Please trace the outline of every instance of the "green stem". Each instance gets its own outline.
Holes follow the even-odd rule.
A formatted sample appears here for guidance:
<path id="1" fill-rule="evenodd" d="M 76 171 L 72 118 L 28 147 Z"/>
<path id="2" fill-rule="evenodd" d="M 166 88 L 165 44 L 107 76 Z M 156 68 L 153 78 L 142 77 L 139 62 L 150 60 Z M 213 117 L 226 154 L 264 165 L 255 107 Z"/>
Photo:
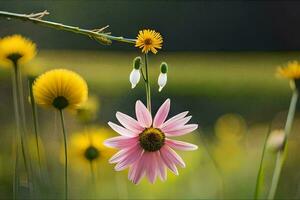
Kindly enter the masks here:
<path id="1" fill-rule="evenodd" d="M 65 181 L 64 179 L 65 183 L 65 199 L 67 200 L 68 198 L 68 160 L 67 143 L 67 135 L 65 126 L 65 122 L 63 112 L 62 110 L 59 110 L 60 114 L 62 128 L 63 132 L 64 141 L 64 145 L 65 161 Z"/>
<path id="2" fill-rule="evenodd" d="M 286 142 L 283 150 L 279 151 L 277 154 L 277 156 L 275 168 L 273 174 L 273 176 L 271 186 L 268 196 L 268 198 L 269 200 L 274 199 L 279 181 L 282 168 L 284 164 L 286 153 L 287 155 L 287 147 L 288 135 L 289 137 L 291 131 L 294 118 L 297 104 L 298 98 L 298 91 L 295 89 L 292 96 L 288 114 L 286 124 L 285 126 Z"/>
<path id="3" fill-rule="evenodd" d="M 274 169 L 272 181 L 270 189 L 268 196 L 268 200 L 270 200 L 274 199 L 276 192 L 278 184 L 280 177 L 281 172 L 284 160 L 283 158 L 283 156 L 284 158 L 282 150 L 277 153 L 276 163 L 275 164 L 275 169 Z"/>
<path id="4" fill-rule="evenodd" d="M 151 92 L 150 83 L 148 69 L 148 54 L 146 53 L 144 58 L 145 60 L 145 79 L 146 91 L 147 107 L 147 108 L 151 114 Z"/>
<path id="5" fill-rule="evenodd" d="M 52 21 L 43 20 L 40 18 L 34 17 L 30 15 L 24 14 L 13 13 L 11 12 L 0 11 L 0 17 L 7 17 L 5 18 L 10 19 L 12 18 L 31 22 L 36 24 L 45 26 L 56 29 L 75 33 L 84 35 L 89 37 L 100 41 L 106 44 L 107 44 L 108 41 L 112 40 L 120 42 L 131 43 L 135 43 L 135 39 L 123 38 L 125 37 L 119 36 L 112 36 L 112 35 L 91 30 L 83 29 L 73 26 L 65 25 L 61 23 L 52 22 Z"/>
<path id="6" fill-rule="evenodd" d="M 91 176 L 91 191 L 92 189 L 91 194 L 92 195 L 91 199 L 95 199 L 97 195 L 97 191 L 96 178 L 94 163 L 95 165 L 96 163 L 97 162 L 89 161 Z"/>
<path id="7" fill-rule="evenodd" d="M 32 88 L 34 80 L 35 79 L 30 78 L 29 77 L 28 82 L 30 97 L 31 105 L 34 128 L 36 144 L 38 160 L 39 166 L 39 167 L 40 172 L 42 167 L 41 162 L 39 143 L 38 124 L 37 108 L 36 106 L 34 97 Z"/>
<path id="8" fill-rule="evenodd" d="M 143 80 L 146 82 L 146 80 L 143 70 L 142 66 L 140 69 Z"/>
<path id="9" fill-rule="evenodd" d="M 93 167 L 94 162 L 91 160 L 89 160 L 89 161 L 91 176 L 92 183 L 94 184 L 96 183 L 95 178 L 94 165 Z M 93 146 L 93 142 L 91 134 L 88 132 L 86 126 L 85 128 L 85 132 L 87 135 L 89 141 L 89 145 L 92 146 Z"/>
<path id="10" fill-rule="evenodd" d="M 18 181 L 19 183 L 18 176 L 18 167 L 17 169 L 18 163 L 18 146 L 16 143 L 15 149 L 14 156 L 15 154 L 14 170 L 13 175 L 14 173 L 13 178 L 13 198 L 14 200 L 17 199 L 18 187 Z"/>
<path id="11" fill-rule="evenodd" d="M 255 191 L 254 198 L 255 200 L 258 199 L 260 190 L 260 186 L 262 181 L 263 175 L 263 164 L 265 157 L 266 153 L 267 141 L 271 131 L 269 129 L 267 133 L 268 134 L 266 134 L 263 146 L 260 163 L 257 176 L 256 181 Z"/>
<path id="12" fill-rule="evenodd" d="M 93 161 L 89 161 L 90 166 L 91 176 L 92 184 L 95 184 L 96 183 L 95 174 L 94 170 Z"/>
<path id="13" fill-rule="evenodd" d="M 19 143 L 19 137 L 21 133 L 20 126 L 19 108 L 18 101 L 17 89 L 16 82 L 16 78 L 15 67 L 13 70 L 12 77 L 13 93 L 14 111 L 15 119 L 16 123 L 16 127 L 15 144 L 15 155 L 14 170 L 13 189 L 13 197 L 15 200 L 17 195 L 18 189 L 18 163 Z"/>
<path id="14" fill-rule="evenodd" d="M 14 71 L 13 82 L 14 80 L 13 86 L 14 84 L 14 99 L 15 109 L 16 121 L 18 132 L 18 137 L 16 138 L 20 139 L 21 146 L 21 150 L 24 162 L 25 169 L 29 184 L 30 182 L 30 178 L 27 160 L 27 156 L 25 150 L 25 132 L 26 128 L 25 115 L 24 104 L 23 97 L 23 93 L 21 75 L 17 62 L 13 62 L 14 66 L 13 67 Z"/>
<path id="15" fill-rule="evenodd" d="M 297 90 L 294 90 L 291 101 L 289 110 L 287 119 L 285 127 L 285 132 L 286 136 L 290 136 L 289 135 L 291 131 L 294 118 L 297 104 L 298 98 L 299 95 Z"/>

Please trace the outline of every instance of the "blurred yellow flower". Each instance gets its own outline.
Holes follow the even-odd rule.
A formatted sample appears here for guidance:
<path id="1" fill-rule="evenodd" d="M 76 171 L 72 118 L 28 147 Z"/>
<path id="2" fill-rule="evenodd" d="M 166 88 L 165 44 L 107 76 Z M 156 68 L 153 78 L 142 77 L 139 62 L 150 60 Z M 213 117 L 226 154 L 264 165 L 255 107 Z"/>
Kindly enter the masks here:
<path id="1" fill-rule="evenodd" d="M 74 72 L 64 69 L 54 69 L 56 70 L 51 70 L 45 73 L 38 77 L 34 83 L 33 88 L 33 92 L 35 100 L 37 104 L 46 107 L 50 107 L 52 106 L 57 109 L 61 110 L 66 108 L 71 109 L 76 109 L 79 105 L 83 103 L 87 100 L 88 92 L 88 87 L 86 82 L 81 76 Z"/>
<path id="2" fill-rule="evenodd" d="M 289 79 L 295 80 L 296 79 L 300 79 L 300 65 L 298 61 L 291 61 L 290 63 L 289 61 L 287 65 L 283 67 L 279 67 L 277 70 L 277 74 L 282 77 Z"/>
<path id="3" fill-rule="evenodd" d="M 230 171 L 235 170 L 241 166 L 244 151 L 242 144 L 242 140 L 247 130 L 246 123 L 244 119 L 240 115 L 234 114 L 225 114 L 218 119 L 215 125 L 215 132 L 217 139 L 216 143 L 213 150 L 213 155 L 221 169 L 225 171 Z"/>
<path id="4" fill-rule="evenodd" d="M 84 131 L 72 134 L 70 138 L 69 149 L 69 155 L 70 159 L 71 165 L 80 168 L 89 168 L 92 163 L 97 163 L 102 161 L 106 162 L 116 151 L 103 145 L 103 142 L 114 134 L 110 129 L 104 128 L 91 128 Z"/>
<path id="5" fill-rule="evenodd" d="M 14 64 L 24 64 L 31 60 L 35 57 L 36 53 L 36 45 L 31 41 L 29 39 L 25 38 L 20 35 L 11 35 L 13 36 L 8 36 L 1 39 L 0 42 L 0 65 L 5 67 L 9 67 L 13 65 Z"/>
<path id="6" fill-rule="evenodd" d="M 97 97 L 98 96 L 89 96 L 88 100 L 79 106 L 76 111 L 76 116 L 80 122 L 87 123 L 92 121 L 97 117 L 97 113 L 99 110 L 99 101 Z"/>
<path id="7" fill-rule="evenodd" d="M 145 29 L 138 32 L 140 33 L 138 34 L 135 46 L 136 47 L 142 48 L 142 52 L 144 53 L 148 53 L 150 51 L 155 54 L 157 53 L 157 49 L 161 49 L 162 47 L 163 39 L 160 33 L 159 33 L 154 30 Z"/>
<path id="8" fill-rule="evenodd" d="M 246 131 L 246 123 L 244 119 L 239 115 L 235 114 L 225 114 L 218 118 L 218 119 L 215 125 L 215 130 L 216 136 L 219 140 L 226 141 L 239 141 L 243 136 Z"/>

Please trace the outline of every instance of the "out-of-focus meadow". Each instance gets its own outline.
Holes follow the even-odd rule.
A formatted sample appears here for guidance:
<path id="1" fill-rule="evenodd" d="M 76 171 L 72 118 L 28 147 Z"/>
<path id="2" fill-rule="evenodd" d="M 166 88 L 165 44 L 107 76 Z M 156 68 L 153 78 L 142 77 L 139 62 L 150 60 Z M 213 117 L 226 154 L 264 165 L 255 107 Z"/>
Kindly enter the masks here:
<path id="1" fill-rule="evenodd" d="M 193 117 L 191 121 L 200 125 L 198 130 L 179 138 L 199 146 L 198 151 L 186 152 L 178 152 L 186 163 L 186 168 L 179 170 L 179 177 L 169 172 L 167 181 L 151 184 L 145 179 L 139 185 L 135 185 L 128 180 L 128 170 L 116 172 L 108 160 L 115 151 L 104 147 L 102 143 L 105 137 L 118 136 L 107 125 L 108 121 L 116 122 L 115 112 L 119 111 L 135 117 L 134 104 L 139 99 L 146 103 L 144 87 L 142 80 L 133 91 L 129 79 L 133 59 L 143 54 L 132 44 L 113 42 L 112 46 L 104 46 L 86 36 L 41 26 L 29 22 L 4 18 L 0 19 L 0 38 L 14 34 L 24 35 L 37 44 L 38 55 L 23 67 L 25 95 L 29 97 L 27 75 L 35 76 L 53 68 L 67 68 L 79 73 L 88 82 L 90 102 L 86 106 L 97 113 L 81 110 L 74 112 L 66 112 L 66 126 L 68 134 L 69 164 L 69 199 L 254 199 L 255 186 L 264 143 L 267 133 L 273 130 L 284 128 L 292 93 L 288 81 L 275 76 L 276 67 L 293 60 L 299 60 L 300 52 L 292 51 L 300 49 L 299 37 L 300 33 L 300 2 L 294 1 L 154 1 L 90 1 L 82 0 L 70 1 L 66 0 L 54 1 L 11 0 L 1 1 L 0 10 L 25 14 L 36 13 L 47 9 L 51 15 L 41 17 L 42 19 L 91 30 L 110 25 L 107 31 L 116 36 L 136 38 L 138 31 L 145 28 L 154 29 L 163 35 L 163 46 L 157 55 L 149 54 L 149 64 L 152 93 L 153 115 L 166 98 L 170 98 L 172 102 L 169 116 L 188 110 Z M 59 115 L 55 110 L 38 108 L 39 141 L 41 161 L 38 159 L 30 100 L 26 98 L 26 125 L 29 130 L 26 143 L 29 148 L 30 160 L 34 179 L 28 183 L 23 163 L 18 163 L 18 180 L 14 180 L 16 129 L 13 104 L 11 69 L 0 67 L 0 199 L 13 199 L 14 181 L 19 183 L 16 199 L 62 199 L 64 195 L 64 164 L 63 141 Z M 298 107 L 288 145 L 288 152 L 281 175 L 276 195 L 277 199 L 300 199 L 300 159 L 298 155 L 300 143 L 300 116 Z M 263 180 L 260 184 L 260 197 L 265 198 L 269 192 L 276 156 L 275 152 L 267 151 L 262 173 Z M 159 67 L 162 60 L 169 64 L 168 82 L 162 92 L 158 92 L 157 78 L 160 72 Z M 90 139 L 95 136 L 96 145 L 100 150 L 97 161 L 91 164 L 85 157 L 85 151 Z"/>
<path id="2" fill-rule="evenodd" d="M 154 111 L 167 97 L 172 99 L 171 115 L 188 109 L 193 117 L 192 121 L 200 125 L 199 130 L 182 138 L 199 146 L 198 151 L 179 153 L 187 163 L 186 169 L 180 169 L 178 178 L 169 172 L 167 182 L 159 181 L 153 185 L 144 180 L 137 186 L 127 180 L 127 172 L 115 172 L 112 165 L 108 164 L 108 157 L 100 153 L 100 159 L 93 167 L 93 177 L 89 163 L 76 154 L 70 156 L 70 198 L 80 199 L 84 198 L 127 199 L 193 199 L 200 198 L 205 199 L 222 197 L 227 198 L 246 199 L 253 198 L 256 178 L 264 140 L 269 130 L 283 128 L 291 93 L 288 82 L 275 76 L 276 67 L 299 57 L 299 52 L 250 52 L 242 53 L 210 52 L 206 53 L 192 52 L 180 52 L 172 53 L 162 52 L 157 56 L 150 56 L 150 62 Z M 114 112 L 119 111 L 134 115 L 134 102 L 138 99 L 145 101 L 144 89 L 141 84 L 134 90 L 130 89 L 128 78 L 132 67 L 132 59 L 139 54 L 132 52 L 41 50 L 36 58 L 23 69 L 24 73 L 37 74 L 53 68 L 69 68 L 81 74 L 88 82 L 90 95 L 94 96 L 99 104 L 99 109 L 93 123 L 85 124 L 80 123 L 73 112 L 67 114 L 67 128 L 70 140 L 69 147 L 72 153 L 72 139 L 75 134 L 84 132 L 89 129 L 107 128 L 107 121 L 116 121 Z M 63 189 L 62 137 L 57 113 L 38 108 L 42 156 L 41 171 L 34 171 L 43 177 L 35 187 L 37 192 L 50 199 L 63 197 Z M 1 123 L 0 148 L 0 198 L 8 198 L 12 196 L 13 168 L 14 159 L 12 149 L 14 130 L 15 132 L 11 89 L 10 70 L 0 69 L 0 119 Z M 299 151 L 299 122 L 300 118 L 296 118 L 289 144 L 289 152 L 277 193 L 278 198 L 300 198 L 299 171 L 300 161 L 297 155 Z M 159 71 L 159 64 L 162 59 L 169 63 L 169 82 L 162 92 L 158 94 L 156 82 Z M 39 169 L 34 138 L 31 111 L 28 103 L 27 110 L 27 125 L 31 133 L 28 141 L 32 157 L 33 166 Z M 275 156 L 268 151 L 264 171 L 265 182 L 270 182 Z M 26 195 L 26 188 L 21 187 L 20 193 Z M 117 135 L 111 131 L 104 130 L 105 134 Z M 262 193 L 267 193 L 267 186 Z"/>

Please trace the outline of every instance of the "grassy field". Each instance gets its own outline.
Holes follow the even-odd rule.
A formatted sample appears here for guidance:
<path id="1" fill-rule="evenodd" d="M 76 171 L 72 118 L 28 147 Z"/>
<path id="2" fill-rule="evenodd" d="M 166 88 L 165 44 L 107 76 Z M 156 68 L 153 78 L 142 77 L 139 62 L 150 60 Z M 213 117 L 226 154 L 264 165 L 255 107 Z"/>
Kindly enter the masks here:
<path id="1" fill-rule="evenodd" d="M 285 81 L 278 79 L 274 76 L 276 68 L 290 60 L 295 60 L 300 56 L 298 52 L 256 52 L 234 53 L 217 52 L 199 53 L 179 52 L 177 53 L 161 53 L 157 56 L 150 57 L 151 76 L 154 83 L 157 79 L 160 62 L 165 61 L 168 63 L 170 68 L 169 73 L 168 92 L 178 95 L 216 95 L 249 94 L 253 93 L 269 95 L 281 94 L 285 94 L 288 87 Z M 128 76 L 132 68 L 132 60 L 138 54 L 134 53 L 109 52 L 69 51 L 56 51 L 41 51 L 32 65 L 37 68 L 42 67 L 42 69 L 56 68 L 61 67 L 70 68 L 77 71 L 87 78 L 92 86 L 102 90 L 102 92 L 112 94 L 128 90 Z"/>
<path id="2" fill-rule="evenodd" d="M 167 53 L 161 52 L 159 55 L 150 57 L 150 67 L 152 86 L 153 90 L 154 104 L 159 105 L 165 98 L 170 97 L 183 105 L 189 105 L 186 109 L 192 109 L 199 113 L 207 113 L 206 117 L 198 116 L 194 116 L 205 124 L 213 122 L 215 118 L 223 113 L 232 112 L 236 112 L 250 118 L 255 118 L 258 120 L 269 120 L 275 113 L 285 109 L 289 101 L 290 95 L 289 85 L 287 81 L 276 77 L 275 73 L 278 66 L 286 64 L 288 61 L 297 59 L 300 56 L 298 52 L 181 52 L 177 52 Z M 88 81 L 91 92 L 108 98 L 125 96 L 133 101 L 138 98 L 144 95 L 144 87 L 142 83 L 138 85 L 136 89 L 131 92 L 129 80 L 129 74 L 132 69 L 132 61 L 138 54 L 131 52 L 123 53 L 119 52 L 73 51 L 41 51 L 38 56 L 32 64 L 33 68 L 46 70 L 46 69 L 63 67 L 72 69 L 83 75 Z M 164 90 L 160 93 L 157 91 L 158 87 L 156 82 L 159 72 L 159 66 L 162 61 L 166 61 L 169 65 L 168 83 Z"/>
<path id="3" fill-rule="evenodd" d="M 166 97 L 171 97 L 173 102 L 171 110 L 172 114 L 185 110 L 190 110 L 193 117 L 193 122 L 199 123 L 200 129 L 190 136 L 183 139 L 199 145 L 199 150 L 195 153 L 180 153 L 188 164 L 187 168 L 180 171 L 179 177 L 169 174 L 168 184 L 159 182 L 153 186 L 145 181 L 140 185 L 136 186 L 127 181 L 126 172 L 113 172 L 113 166 L 104 161 L 97 169 L 97 183 L 92 185 L 88 168 L 80 168 L 75 164 L 71 164 L 70 172 L 71 198 L 133 198 L 138 199 L 145 198 L 149 199 L 156 198 L 160 199 L 171 198 L 175 199 L 216 198 L 222 197 L 240 199 L 248 199 L 253 197 L 255 181 L 263 142 L 269 126 L 273 128 L 282 128 L 291 92 L 287 81 L 276 77 L 275 72 L 276 68 L 290 60 L 296 60 L 300 54 L 296 52 L 191 52 L 178 52 L 166 53 L 162 52 L 157 56 L 150 56 L 150 68 L 153 92 L 153 102 L 155 110 Z M 130 89 L 129 74 L 132 69 L 132 60 L 137 54 L 130 52 L 74 51 L 51 51 L 42 50 L 27 69 L 27 73 L 39 74 L 49 69 L 58 68 L 68 68 L 78 72 L 86 79 L 89 85 L 91 94 L 96 94 L 100 101 L 100 112 L 94 125 L 104 127 L 109 120 L 115 121 L 115 112 L 118 110 L 133 115 L 134 102 L 139 98 L 144 99 L 144 87 L 140 83 L 135 91 Z M 62 165 L 59 161 L 61 153 L 61 134 L 57 125 L 57 115 L 47 110 L 39 109 L 41 136 L 45 150 L 48 181 L 46 186 L 42 182 L 38 192 L 51 198 L 58 198 L 63 194 Z M 10 75 L 8 70 L 1 70 L 0 75 L 1 108 L 0 119 L 3 124 L 3 138 L 0 142 L 0 193 L 5 197 L 10 197 L 12 185 L 11 156 L 11 146 L 14 121 L 12 111 Z M 284 178 L 280 181 L 278 197 L 285 197 L 298 198 L 298 167 L 300 162 L 295 152 L 299 151 L 299 138 L 296 134 L 300 127 L 296 121 L 290 144 L 291 152 L 287 158 L 287 164 L 284 170 Z M 243 128 L 239 130 L 239 137 L 230 139 L 219 137 L 215 125 L 219 118 L 231 112 Z M 162 92 L 158 94 L 156 81 L 159 73 L 159 66 L 161 61 L 166 61 L 169 65 L 168 83 Z M 72 133 L 87 128 L 77 124 L 72 116 L 67 115 L 68 130 Z M 270 178 L 274 156 L 270 154 L 266 168 L 266 181 Z M 222 187 L 220 176 L 214 167 L 211 155 L 219 165 L 224 182 Z M 230 130 L 228 135 L 237 130 L 229 125 L 225 130 Z M 294 187 L 287 187 L 286 183 L 297 185 Z M 209 155 L 204 144 L 209 146 Z"/>
<path id="4" fill-rule="evenodd" d="M 276 77 L 275 73 L 277 66 L 286 64 L 288 61 L 297 59 L 300 56 L 298 52 L 172 52 L 166 53 L 162 52 L 155 56 L 150 56 L 150 71 L 151 75 L 153 100 L 154 106 L 158 106 L 165 98 L 170 97 L 177 101 L 177 109 L 193 109 L 197 113 L 206 113 L 205 117 L 201 116 L 194 116 L 204 124 L 211 124 L 219 115 L 230 112 L 237 112 L 250 119 L 254 119 L 260 121 L 268 121 L 273 117 L 275 113 L 281 112 L 289 102 L 290 94 L 289 85 L 287 81 Z M 41 50 L 34 61 L 30 63 L 29 71 L 35 74 L 39 74 L 49 69 L 58 68 L 68 68 L 76 71 L 86 78 L 89 84 L 90 92 L 102 97 L 103 102 L 108 105 L 104 107 L 103 112 L 104 119 L 109 119 L 111 110 L 104 108 L 109 108 L 113 105 L 123 107 L 126 112 L 130 109 L 123 106 L 144 96 L 144 87 L 142 83 L 138 85 L 136 89 L 131 92 L 129 80 L 129 74 L 132 69 L 132 60 L 139 54 L 132 52 L 83 51 L 59 50 Z M 157 91 L 158 87 L 156 82 L 159 72 L 159 66 L 162 61 L 166 61 L 169 65 L 168 83 L 164 90 L 160 93 Z M 7 70 L 1 73 L 3 88 L 8 80 Z M 127 97 L 120 101 L 115 102 L 120 97 Z"/>

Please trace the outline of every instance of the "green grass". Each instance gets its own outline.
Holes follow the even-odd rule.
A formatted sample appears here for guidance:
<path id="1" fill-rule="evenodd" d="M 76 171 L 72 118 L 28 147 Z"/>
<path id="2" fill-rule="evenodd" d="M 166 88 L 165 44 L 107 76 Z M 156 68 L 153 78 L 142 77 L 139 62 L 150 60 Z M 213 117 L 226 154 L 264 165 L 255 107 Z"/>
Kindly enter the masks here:
<path id="1" fill-rule="evenodd" d="M 150 69 L 153 87 L 157 87 L 156 82 L 159 72 L 159 68 L 160 62 L 165 61 L 169 64 L 168 84 L 167 86 L 169 94 L 198 96 L 207 95 L 213 96 L 218 95 L 232 96 L 233 95 L 252 95 L 261 94 L 274 96 L 278 95 L 285 95 L 289 94 L 287 81 L 276 78 L 274 74 L 277 66 L 284 64 L 288 61 L 299 58 L 299 53 L 295 52 L 247 52 L 243 53 L 227 52 L 219 52 L 197 53 L 189 52 L 167 53 L 162 52 L 156 56 L 150 56 Z M 78 72 L 84 76 L 93 88 L 100 89 L 102 93 L 115 94 L 130 90 L 130 85 L 128 79 L 129 74 L 132 68 L 132 59 L 139 53 L 127 52 L 75 51 L 58 51 L 41 51 L 32 65 L 38 68 L 41 67 L 44 69 L 64 67 L 72 69 Z"/>
<path id="2" fill-rule="evenodd" d="M 247 52 L 243 53 L 225 52 L 194 53 L 190 52 L 166 53 L 161 52 L 156 56 L 150 56 L 150 69 L 153 88 L 157 89 L 156 80 L 159 73 L 160 62 L 165 61 L 170 65 L 168 85 L 158 97 L 158 91 L 152 90 L 155 96 L 153 100 L 154 104 L 160 102 L 159 98 L 168 96 L 177 97 L 171 111 L 190 110 L 194 121 L 200 124 L 201 134 L 208 137 L 214 134 L 213 126 L 218 117 L 226 113 L 239 113 L 247 120 L 248 127 L 243 138 L 238 141 L 239 149 L 229 154 L 228 150 L 212 137 L 210 143 L 212 150 L 219 147 L 222 154 L 217 158 L 218 163 L 235 164 L 233 169 L 224 167 L 225 189 L 225 198 L 248 199 L 252 198 L 262 142 L 270 121 L 277 124 L 277 117 L 283 118 L 275 114 L 284 110 L 288 107 L 290 92 L 288 81 L 276 78 L 274 74 L 277 66 L 298 58 L 298 52 Z M 136 186 L 128 182 L 126 172 L 114 172 L 113 167 L 106 162 L 103 166 L 99 167 L 99 182 L 96 188 L 90 185 L 88 169 L 84 173 L 75 171 L 76 165 L 70 165 L 70 187 L 71 198 L 92 198 L 95 192 L 97 197 L 108 198 L 126 197 L 139 199 L 144 198 L 177 198 L 182 199 L 189 198 L 194 199 L 199 198 L 214 199 L 218 197 L 219 178 L 208 156 L 205 152 L 197 134 L 193 134 L 188 139 L 199 146 L 199 151 L 182 153 L 188 168 L 180 170 L 180 176 L 176 178 L 170 174 L 168 182 L 151 185 L 144 180 L 141 185 Z M 96 121 L 97 125 L 115 119 L 114 114 L 120 107 L 122 112 L 128 113 L 132 112 L 133 104 L 128 104 L 135 101 L 136 97 L 143 98 L 144 90 L 141 83 L 135 91 L 131 92 L 128 76 L 132 68 L 132 59 L 139 54 L 131 52 L 59 51 L 40 51 L 37 57 L 30 65 L 41 73 L 49 69 L 58 68 L 67 68 L 77 71 L 87 80 L 92 91 L 97 93 L 101 102 L 100 118 Z M 40 190 L 50 198 L 58 198 L 62 193 L 62 175 L 63 167 L 59 161 L 61 144 L 61 133 L 58 128 L 52 128 L 55 121 L 54 113 L 39 109 L 40 124 L 49 170 L 51 189 L 41 183 Z M 11 197 L 11 159 L 11 149 L 12 121 L 11 106 L 10 82 L 9 70 L 0 70 L 0 83 L 2 94 L 2 113 L 0 120 L 4 124 L 0 160 L 0 193 Z M 289 186 L 298 184 L 298 167 L 300 162 L 297 156 L 299 139 L 296 133 L 300 126 L 296 126 L 294 130 L 294 139 L 291 145 L 291 153 L 285 171 L 278 193 L 283 197 L 299 197 L 298 189 Z M 70 132 L 84 128 L 70 119 L 68 124 Z M 230 142 L 227 146 L 231 152 L 233 146 Z M 170 194 L 170 187 L 175 189 Z"/>

